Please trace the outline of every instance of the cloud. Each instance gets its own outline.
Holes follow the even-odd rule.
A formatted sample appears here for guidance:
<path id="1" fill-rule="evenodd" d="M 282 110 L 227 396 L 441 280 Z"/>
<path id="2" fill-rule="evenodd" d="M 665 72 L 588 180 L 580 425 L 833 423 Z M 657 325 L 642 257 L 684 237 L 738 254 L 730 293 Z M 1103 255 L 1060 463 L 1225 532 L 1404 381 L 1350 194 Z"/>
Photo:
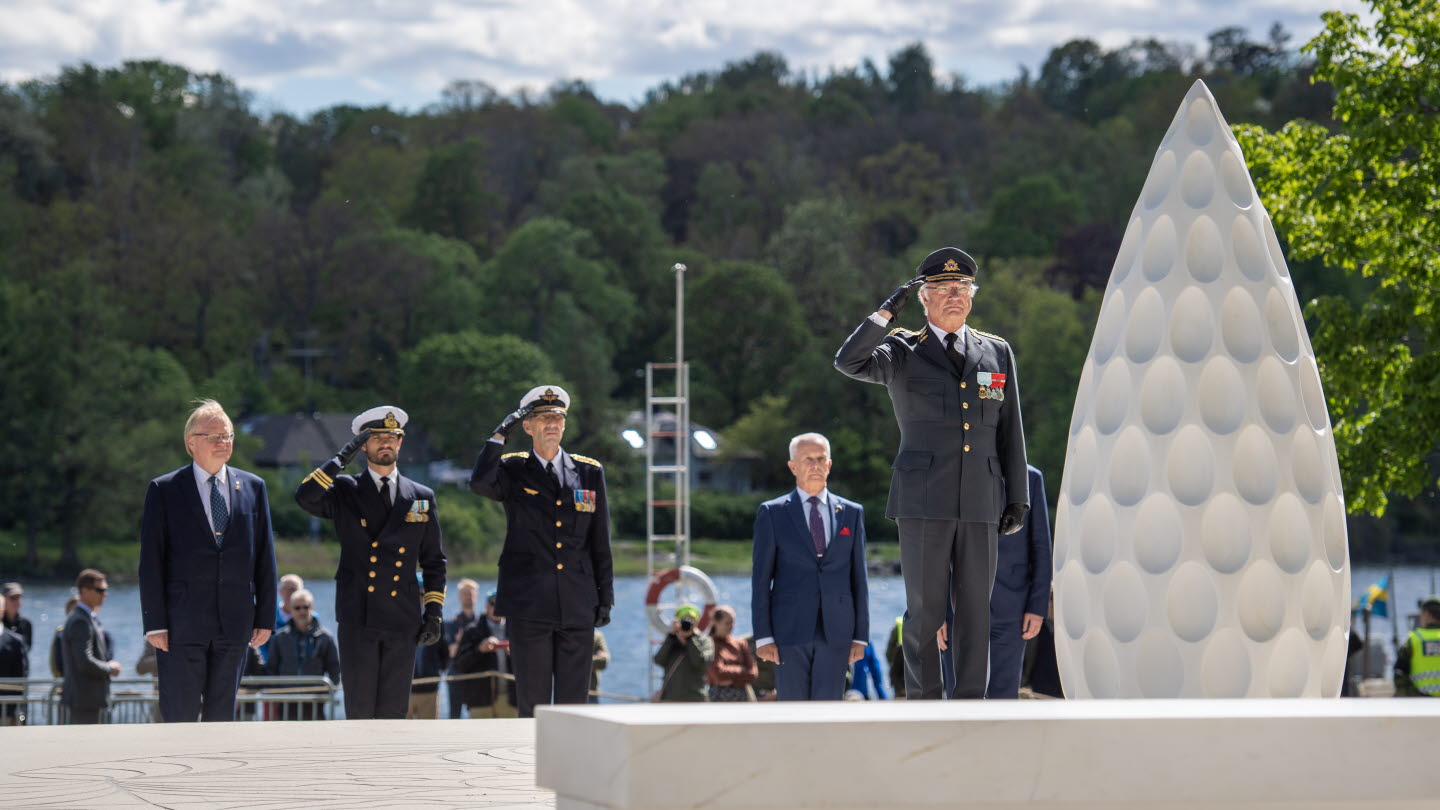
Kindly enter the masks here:
<path id="1" fill-rule="evenodd" d="M 1319 30 L 1322 9 L 1363 10 L 1363 0 L 1097 0 L 1082 4 L 1058 0 L 641 0 L 438 0 L 56 0 L 46 3 L 0 0 L 0 76 L 9 81 L 52 75 L 66 65 L 160 58 L 198 70 L 223 72 L 246 86 L 277 95 L 278 105 L 299 112 L 351 100 L 414 109 L 437 99 L 442 88 L 453 79 L 480 79 L 505 92 L 543 88 L 560 79 L 589 80 L 605 96 L 629 101 L 662 81 L 750 56 L 763 49 L 780 51 L 793 69 L 811 71 L 852 66 L 869 57 L 883 66 L 888 56 L 911 42 L 925 42 L 941 73 L 957 73 L 980 85 L 1015 77 L 1021 65 L 1036 69 L 1051 48 L 1075 37 L 1090 37 L 1111 48 L 1143 36 L 1202 45 L 1207 32 L 1234 24 L 1262 39 L 1273 21 L 1284 23 L 1300 44 Z M 351 97 L 322 99 L 313 90 L 352 87 Z"/>

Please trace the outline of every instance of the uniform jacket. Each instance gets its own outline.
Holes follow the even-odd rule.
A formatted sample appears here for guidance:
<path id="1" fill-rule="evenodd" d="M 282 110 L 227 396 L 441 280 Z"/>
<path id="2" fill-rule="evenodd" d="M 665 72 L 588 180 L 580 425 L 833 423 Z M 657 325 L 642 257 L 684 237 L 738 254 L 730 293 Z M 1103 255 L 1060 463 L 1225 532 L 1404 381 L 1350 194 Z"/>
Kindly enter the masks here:
<path id="1" fill-rule="evenodd" d="M 64 661 L 63 691 L 62 698 L 64 704 L 73 708 L 87 709 L 108 707 L 111 672 L 108 663 L 112 652 L 105 648 L 105 641 L 90 612 L 78 607 L 67 616 L 62 635 L 62 653 Z"/>
<path id="2" fill-rule="evenodd" d="M 817 557 L 809 531 L 805 505 L 796 491 L 762 503 L 756 515 L 752 556 L 752 613 L 755 638 L 774 638 L 778 645 L 796 645 L 822 640 L 834 645 L 869 638 L 869 619 L 863 506 L 831 493 L 833 529 L 825 555 Z M 816 639 L 816 626 L 823 627 L 824 639 Z"/>
<path id="3" fill-rule="evenodd" d="M 887 386 L 902 438 L 894 463 L 886 517 L 944 519 L 997 523 L 1005 504 L 1028 504 L 1025 451 L 1018 386 L 1013 352 L 1002 338 L 968 329 L 963 372 L 957 375 L 941 343 L 928 327 L 918 332 L 901 329 L 889 330 L 866 318 L 841 347 L 834 362 L 837 369 L 855 379 Z M 985 377 L 993 373 L 1003 374 L 1003 398 L 981 395 Z"/>
<path id="4" fill-rule="evenodd" d="M 499 561 L 496 612 L 508 619 L 550 620 L 566 627 L 593 627 L 597 605 L 614 605 L 613 575 L 607 498 L 603 469 L 596 460 L 559 451 L 562 481 L 559 487 L 531 452 L 505 452 L 500 442 L 487 441 L 477 460 L 469 485 L 473 492 L 504 503 L 508 529 Z"/>
<path id="5" fill-rule="evenodd" d="M 275 556 L 265 481 L 250 473 L 229 466 L 230 505 L 227 528 L 217 544 L 201 500 L 201 496 L 190 463 L 181 468 L 151 481 L 146 496 L 142 526 L 139 573 L 144 631 L 168 630 L 171 645 L 209 642 L 219 639 L 248 643 L 255 628 L 274 628 L 277 585 Z"/>
<path id="6" fill-rule="evenodd" d="M 1018 533 L 999 537 L 996 578 L 992 595 L 992 615 L 1005 615 L 1017 622 L 1024 613 L 1047 616 L 1052 576 L 1052 543 L 1047 501 L 1042 474 L 1037 468 L 1027 465 L 1030 495 L 1033 505 Z"/>
<path id="7" fill-rule="evenodd" d="M 395 476 L 393 506 L 387 509 L 368 469 L 356 476 L 340 474 L 341 464 L 333 458 L 309 475 L 296 490 L 295 501 L 313 516 L 331 520 L 341 548 L 336 575 L 336 621 L 340 624 L 392 632 L 418 634 L 422 627 L 422 598 L 425 615 L 440 616 L 443 608 L 447 564 L 442 545 L 442 532 L 433 490 L 399 474 Z M 417 565 L 423 573 L 423 596 L 415 575 Z"/>

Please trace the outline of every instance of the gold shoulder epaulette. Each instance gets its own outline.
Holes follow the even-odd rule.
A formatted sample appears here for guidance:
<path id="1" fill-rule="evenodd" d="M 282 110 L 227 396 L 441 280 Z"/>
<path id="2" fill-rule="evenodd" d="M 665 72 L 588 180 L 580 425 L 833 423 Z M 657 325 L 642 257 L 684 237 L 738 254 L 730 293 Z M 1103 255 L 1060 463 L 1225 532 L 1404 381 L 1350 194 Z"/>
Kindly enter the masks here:
<path id="1" fill-rule="evenodd" d="M 507 453 L 501 456 L 502 460 L 516 457 L 524 459 L 528 459 L 530 455 L 528 451 L 517 451 L 515 452 Z"/>
<path id="2" fill-rule="evenodd" d="M 903 337 L 909 337 L 914 336 L 917 332 L 902 327 L 898 327 L 891 330 L 888 334 L 891 336 L 899 335 Z"/>
<path id="3" fill-rule="evenodd" d="M 572 454 L 571 456 L 574 460 L 600 467 L 602 466 L 600 462 L 587 456 Z"/>
<path id="4" fill-rule="evenodd" d="M 1006 339 L 998 335 L 991 333 L 975 329 L 972 328 L 972 331 L 979 335 L 1003 342 L 1006 342 Z"/>

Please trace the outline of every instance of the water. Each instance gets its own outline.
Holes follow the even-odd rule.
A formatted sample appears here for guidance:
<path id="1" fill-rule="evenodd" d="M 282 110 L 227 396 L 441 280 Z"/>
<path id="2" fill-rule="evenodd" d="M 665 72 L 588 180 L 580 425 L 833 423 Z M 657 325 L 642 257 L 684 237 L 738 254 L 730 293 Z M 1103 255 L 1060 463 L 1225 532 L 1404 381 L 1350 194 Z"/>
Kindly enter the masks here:
<path id="1" fill-rule="evenodd" d="M 644 577 L 621 577 L 614 582 L 617 602 L 611 625 L 603 629 L 613 659 L 601 678 L 601 691 L 637 697 L 648 695 L 654 687 L 647 679 L 651 666 L 650 630 L 643 606 L 648 583 Z M 131 676 L 144 644 L 137 586 L 112 584 L 106 602 L 98 616 L 115 641 L 113 657 L 125 667 L 121 676 Z M 41 678 L 49 676 L 49 649 L 53 631 L 62 623 L 64 602 L 72 591 L 68 586 L 27 584 L 22 612 L 34 624 L 36 643 L 30 654 L 32 676 Z M 870 576 L 871 642 L 882 652 L 895 618 L 904 612 L 904 588 L 899 576 Z M 1434 569 L 1422 567 L 1396 567 L 1392 591 L 1392 612 L 1407 617 L 1415 612 L 1416 601 L 1432 592 L 1432 577 L 1440 576 Z M 750 633 L 750 579 L 744 574 L 712 577 L 719 592 L 719 602 L 737 607 L 737 635 Z M 317 615 L 324 626 L 334 632 L 334 582 L 329 580 L 310 580 L 305 584 L 316 596 Z M 1391 569 L 1371 566 L 1352 567 L 1352 598 L 1357 597 Z M 1372 631 L 1389 649 L 1391 632 L 1389 619 L 1372 619 Z M 459 610 L 452 582 L 446 616 Z M 481 595 L 494 588 L 493 581 L 481 581 Z M 1402 617 L 1401 636 L 1407 631 Z M 442 694 L 442 714 L 446 704 Z"/>

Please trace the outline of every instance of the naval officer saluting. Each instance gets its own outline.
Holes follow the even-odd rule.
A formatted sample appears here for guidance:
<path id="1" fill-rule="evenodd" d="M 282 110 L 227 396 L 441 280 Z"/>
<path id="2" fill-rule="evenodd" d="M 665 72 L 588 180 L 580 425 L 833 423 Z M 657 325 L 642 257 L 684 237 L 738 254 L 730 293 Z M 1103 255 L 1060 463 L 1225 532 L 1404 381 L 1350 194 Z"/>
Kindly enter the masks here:
<path id="1" fill-rule="evenodd" d="M 901 434 L 885 516 L 898 522 L 907 606 L 903 643 L 908 699 L 939 699 L 942 688 L 937 634 L 945 623 L 948 603 L 954 600 L 954 625 L 948 633 L 954 658 L 955 698 L 985 698 L 989 669 L 990 597 L 996 569 L 998 535 L 1018 532 L 1029 507 L 1027 468 L 1014 355 L 1005 339 L 969 328 L 966 322 L 976 290 L 977 265 L 966 252 L 950 246 L 931 253 L 918 265 L 915 278 L 895 291 L 844 343 L 835 357 L 836 369 L 857 380 L 887 385 Z M 920 332 L 887 328 L 917 285 L 928 324 Z"/>
<path id="2" fill-rule="evenodd" d="M 515 675 L 519 717 L 533 717 L 536 704 L 586 704 L 594 649 L 594 628 L 608 625 L 614 598 L 607 497 L 603 469 L 595 459 L 567 453 L 560 445 L 571 400 L 565 389 L 552 385 L 536 387 L 521 398 L 520 406 L 497 426 L 479 455 L 469 483 L 473 492 L 504 503 L 508 529 L 499 563 L 496 612 L 507 619 L 512 668 Z M 532 451 L 503 453 L 503 442 L 518 422 L 533 441 Z"/>
<path id="3" fill-rule="evenodd" d="M 336 576 L 336 614 L 346 717 L 350 719 L 402 719 L 406 717 L 416 645 L 435 644 L 441 637 L 446 565 L 434 491 L 400 474 L 396 466 L 408 416 L 402 409 L 387 405 L 366 410 L 352 421 L 353 438 L 330 460 L 310 474 L 295 492 L 297 503 L 312 515 L 332 520 L 342 550 Z M 358 476 L 342 475 L 341 471 L 363 448 L 368 468 Z M 417 562 L 423 573 L 423 596 L 415 576 Z"/>

